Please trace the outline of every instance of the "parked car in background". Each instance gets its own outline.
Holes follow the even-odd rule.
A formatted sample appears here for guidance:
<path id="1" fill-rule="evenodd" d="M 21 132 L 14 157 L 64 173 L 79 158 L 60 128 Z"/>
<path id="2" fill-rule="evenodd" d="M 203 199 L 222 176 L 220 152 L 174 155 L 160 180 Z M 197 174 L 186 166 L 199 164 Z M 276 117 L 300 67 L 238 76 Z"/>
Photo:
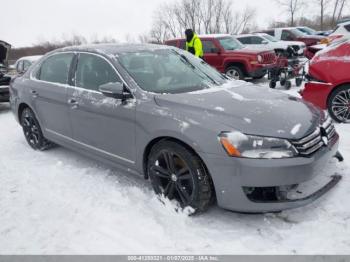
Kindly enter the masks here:
<path id="1" fill-rule="evenodd" d="M 263 50 L 256 50 L 246 47 L 231 35 L 221 34 L 216 35 L 198 35 L 203 44 L 204 54 L 204 60 L 219 71 L 235 79 L 257 78 L 263 78 L 266 74 L 268 69 L 274 66 L 276 58 L 274 51 L 269 49 Z M 177 47 L 181 49 L 185 49 L 185 39 L 181 38 L 166 41 L 164 44 Z"/>
<path id="2" fill-rule="evenodd" d="M 305 43 L 298 41 L 281 41 L 270 35 L 265 33 L 257 33 L 253 34 L 245 34 L 237 35 L 236 38 L 238 40 L 243 44 L 245 45 L 258 47 L 272 49 L 276 51 L 277 52 L 280 50 L 286 51 L 289 49 L 287 48 L 292 48 L 296 54 L 301 55 L 303 55 L 306 48 L 306 47 Z"/>
<path id="3" fill-rule="evenodd" d="M 300 27 L 295 27 L 299 30 L 304 33 L 308 35 L 318 35 L 327 36 L 332 32 L 330 31 L 317 31 L 309 27 L 305 26 L 298 26 Z"/>
<path id="4" fill-rule="evenodd" d="M 310 46 L 318 44 L 325 43 L 328 41 L 326 37 L 318 35 L 308 35 L 302 32 L 296 28 L 294 27 L 290 27 L 288 28 L 278 28 L 262 31 L 262 33 L 266 33 L 275 37 L 276 39 L 284 41 L 299 41 L 303 42 L 307 45 L 305 46 Z"/>
<path id="5" fill-rule="evenodd" d="M 350 21 L 345 21 L 347 22 L 339 23 L 335 29 L 329 36 L 330 41 L 335 41 L 344 37 L 350 37 Z"/>
<path id="6" fill-rule="evenodd" d="M 11 46 L 11 45 L 5 42 L 0 40 L 0 102 L 8 102 L 9 100 L 9 94 L 8 87 L 10 79 L 11 78 L 7 76 L 8 66 L 8 56 Z"/>
<path id="7" fill-rule="evenodd" d="M 205 212 L 215 198 L 220 207 L 230 210 L 244 212 L 271 212 L 303 206 L 321 197 L 340 181 L 341 176 L 333 176 L 315 191 L 313 180 L 319 178 L 319 172 L 337 152 L 339 137 L 330 119 L 320 110 L 308 103 L 277 91 L 262 92 L 261 88 L 245 82 L 233 80 L 221 74 L 202 60 L 185 51 L 173 47 L 156 45 L 122 45 L 111 44 L 63 48 L 48 54 L 22 76 L 15 78 L 11 85 L 11 107 L 23 130 L 25 138 L 31 147 L 37 150 L 47 149 L 52 141 L 129 172 L 149 178 L 155 192 L 179 203 L 180 207 L 191 207 L 194 212 Z M 228 49 L 234 42 L 228 37 L 209 37 L 204 39 L 215 39 Z M 302 194 L 294 193 L 302 185 Z"/>
<path id="8" fill-rule="evenodd" d="M 29 56 L 23 57 L 17 60 L 15 64 L 14 65 L 14 69 L 15 67 L 16 74 L 22 74 L 26 72 L 31 65 L 37 61 L 43 56 L 39 55 L 36 55 L 38 56 Z"/>
<path id="9" fill-rule="evenodd" d="M 310 63 L 308 76 L 309 81 L 301 92 L 303 99 L 304 99 L 320 107 L 321 109 L 328 110 L 333 119 L 339 122 L 350 122 L 350 40 L 345 39 L 333 44 L 321 51 L 317 53 Z"/>
<path id="10" fill-rule="evenodd" d="M 7 71 L 3 74 L 1 79 L 0 80 L 0 102 L 8 102 L 9 100 L 9 86 L 12 79 L 17 76 L 24 74 L 32 64 L 36 61 L 42 57 L 40 56 L 26 56 L 28 57 L 23 57 L 17 60 L 15 64 L 11 66 L 9 66 Z"/>

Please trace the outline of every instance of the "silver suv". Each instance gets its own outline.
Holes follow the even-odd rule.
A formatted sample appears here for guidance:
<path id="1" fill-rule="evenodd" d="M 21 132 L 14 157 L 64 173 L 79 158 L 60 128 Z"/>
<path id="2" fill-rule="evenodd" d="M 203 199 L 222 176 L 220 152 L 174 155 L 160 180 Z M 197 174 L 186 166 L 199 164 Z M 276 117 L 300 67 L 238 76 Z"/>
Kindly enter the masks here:
<path id="1" fill-rule="evenodd" d="M 48 149 L 55 143 L 72 149 L 132 173 L 141 175 L 150 180 L 155 192 L 179 203 L 181 207 L 192 207 L 195 212 L 205 211 L 215 198 L 220 207 L 238 212 L 269 212 L 298 207 L 307 204 L 323 195 L 340 180 L 341 176 L 331 176 L 326 184 L 315 192 L 304 192 L 304 197 L 292 198 L 290 193 L 300 185 L 318 177 L 319 172 L 337 152 L 339 138 L 330 119 L 320 110 L 294 97 L 223 76 L 204 62 L 188 53 L 177 48 L 155 45 L 92 45 L 92 46 L 64 48 L 47 54 L 22 76 L 15 79 L 10 88 L 12 109 L 23 129 L 25 137 L 31 147 L 37 150 Z"/>

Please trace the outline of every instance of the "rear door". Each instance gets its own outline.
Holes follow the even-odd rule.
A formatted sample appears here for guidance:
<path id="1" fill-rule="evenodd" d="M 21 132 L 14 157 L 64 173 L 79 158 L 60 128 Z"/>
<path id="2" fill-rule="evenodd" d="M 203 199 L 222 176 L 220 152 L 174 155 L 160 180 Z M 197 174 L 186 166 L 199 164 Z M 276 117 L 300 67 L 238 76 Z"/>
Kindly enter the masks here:
<path id="1" fill-rule="evenodd" d="M 54 137 L 59 139 L 63 139 L 71 137 L 72 133 L 71 134 L 70 120 L 68 116 L 67 93 L 67 87 L 69 86 L 69 82 L 71 67 L 75 54 L 73 53 L 56 53 L 43 61 L 38 69 L 35 73 L 34 78 L 27 91 L 28 91 L 32 98 L 32 103 L 36 113 L 44 132 L 48 138 Z"/>
<path id="2" fill-rule="evenodd" d="M 75 143 L 83 149 L 101 157 L 123 165 L 128 164 L 132 166 L 135 161 L 135 120 L 136 104 L 134 99 L 123 101 L 112 98 L 108 98 L 99 91 L 99 86 L 108 83 L 119 82 L 123 82 L 113 65 L 105 57 L 91 53 L 80 53 L 78 59 L 75 75 L 75 87 L 69 88 L 68 92 L 69 110 Z"/>

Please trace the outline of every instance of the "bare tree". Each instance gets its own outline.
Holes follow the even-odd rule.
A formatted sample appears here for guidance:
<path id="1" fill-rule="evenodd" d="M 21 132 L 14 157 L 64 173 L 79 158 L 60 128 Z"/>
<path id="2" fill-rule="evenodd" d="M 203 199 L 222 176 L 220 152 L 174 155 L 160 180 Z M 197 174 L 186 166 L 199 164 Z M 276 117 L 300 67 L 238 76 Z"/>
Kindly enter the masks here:
<path id="1" fill-rule="evenodd" d="M 186 28 L 190 28 L 199 33 L 204 33 L 208 34 L 213 33 L 238 33 L 246 29 L 247 27 L 253 20 L 255 15 L 255 10 L 251 8 L 248 8 L 242 12 L 232 13 L 232 1 L 228 0 L 178 0 L 178 1 L 161 5 L 154 13 L 152 29 L 150 33 L 152 38 L 156 41 L 163 41 L 171 36 L 173 38 L 182 36 Z"/>
<path id="2" fill-rule="evenodd" d="M 348 0 L 334 0 L 334 3 L 332 17 L 332 25 L 334 26 L 337 22 L 342 17 L 345 6 L 347 4 Z"/>
<path id="3" fill-rule="evenodd" d="M 299 12 L 305 5 L 305 4 L 304 0 L 276 0 L 285 10 L 288 13 L 290 17 L 290 26 L 295 26 L 295 23 L 296 17 Z"/>
<path id="4" fill-rule="evenodd" d="M 328 6 L 329 6 L 330 2 L 327 0 L 315 0 L 315 3 L 319 6 L 320 12 L 320 30 L 324 30 L 324 21 Z"/>

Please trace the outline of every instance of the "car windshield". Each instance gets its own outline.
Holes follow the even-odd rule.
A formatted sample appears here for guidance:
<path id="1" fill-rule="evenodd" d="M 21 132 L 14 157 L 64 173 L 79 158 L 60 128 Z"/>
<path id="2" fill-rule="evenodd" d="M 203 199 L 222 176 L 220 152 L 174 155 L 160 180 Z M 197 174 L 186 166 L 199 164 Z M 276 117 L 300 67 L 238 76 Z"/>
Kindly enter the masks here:
<path id="1" fill-rule="evenodd" d="M 261 35 L 261 36 L 271 42 L 278 42 L 278 40 L 274 37 L 270 35 L 266 34 L 265 34 Z"/>
<path id="2" fill-rule="evenodd" d="M 207 64 L 202 60 L 185 51 L 169 49 L 160 49 L 151 51 L 129 52 L 122 53 L 117 56 L 118 60 L 125 69 L 142 89 L 150 92 L 159 93 L 184 93 L 209 88 L 214 85 L 218 86 L 224 84 L 228 79 Z"/>
<path id="3" fill-rule="evenodd" d="M 224 49 L 228 51 L 233 50 L 242 49 L 244 47 L 239 41 L 232 37 L 226 37 L 224 38 L 220 38 L 218 39 L 221 45 Z"/>
<path id="4" fill-rule="evenodd" d="M 300 37 L 305 37 L 306 33 L 304 33 L 301 31 L 297 29 L 294 28 L 290 30 L 295 36 Z"/>
<path id="5" fill-rule="evenodd" d="M 317 32 L 312 29 L 307 27 L 299 27 L 298 29 L 302 32 L 308 35 L 315 35 L 316 33 Z"/>

